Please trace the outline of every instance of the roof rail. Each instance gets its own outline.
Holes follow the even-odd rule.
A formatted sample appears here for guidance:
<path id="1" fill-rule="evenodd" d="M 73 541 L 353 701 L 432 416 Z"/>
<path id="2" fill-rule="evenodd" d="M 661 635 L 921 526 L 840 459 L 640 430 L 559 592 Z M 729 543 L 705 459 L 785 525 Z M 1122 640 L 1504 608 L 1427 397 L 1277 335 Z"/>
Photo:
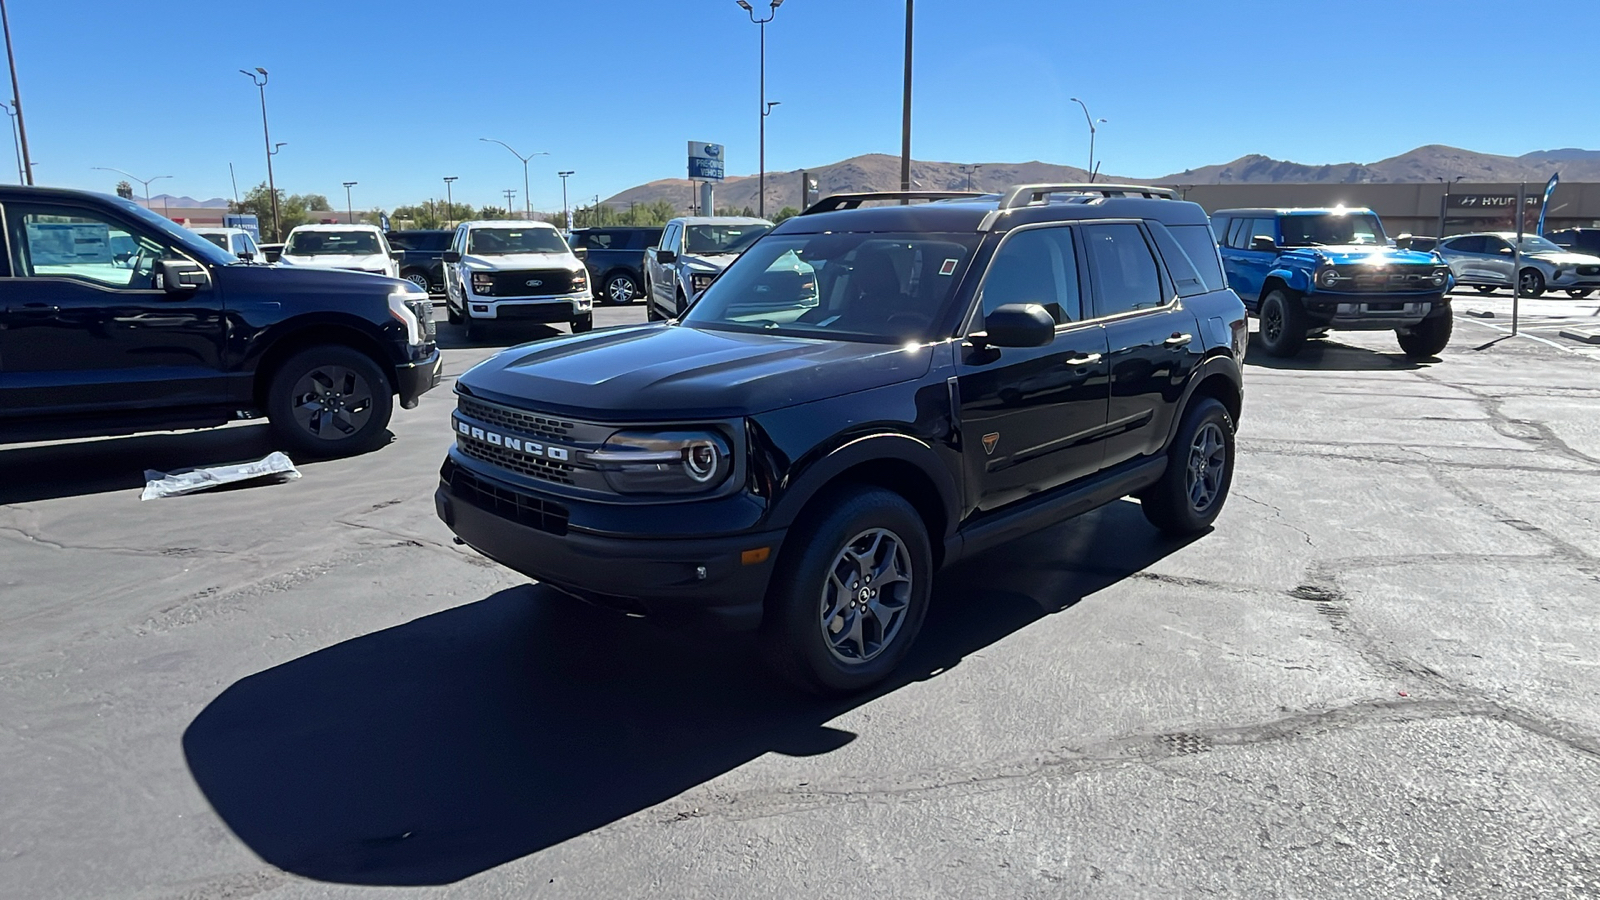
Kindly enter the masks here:
<path id="1" fill-rule="evenodd" d="M 1061 184 L 1037 184 L 1016 186 L 1006 191 L 999 204 L 1000 210 L 1005 210 L 1023 207 L 1044 201 L 1050 194 L 1077 194 L 1110 198 L 1117 197 L 1134 197 L 1168 199 L 1174 200 L 1179 199 L 1176 191 L 1168 188 L 1131 184 L 1105 183 L 1065 183 Z"/>
<path id="2" fill-rule="evenodd" d="M 976 199 L 985 195 L 977 192 L 943 191 L 894 191 L 892 192 L 875 192 L 853 193 L 831 195 L 818 201 L 800 214 L 807 215 L 859 208 L 864 202 L 890 200 L 930 200 Z"/>

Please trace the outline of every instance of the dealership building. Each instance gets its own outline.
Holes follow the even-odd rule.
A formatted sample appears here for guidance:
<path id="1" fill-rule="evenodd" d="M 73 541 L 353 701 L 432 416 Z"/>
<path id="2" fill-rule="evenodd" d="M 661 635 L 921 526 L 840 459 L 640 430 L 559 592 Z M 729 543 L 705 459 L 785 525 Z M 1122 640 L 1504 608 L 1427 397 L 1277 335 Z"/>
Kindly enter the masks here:
<path id="1" fill-rule="evenodd" d="M 1198 203 L 1209 212 L 1233 208 L 1367 207 L 1379 214 L 1391 238 L 1403 234 L 1438 235 L 1441 211 L 1445 211 L 1445 235 L 1482 231 L 1515 230 L 1514 212 L 1520 184 L 1455 182 L 1448 187 L 1448 207 L 1444 183 L 1436 183 L 1262 184 L 1173 185 L 1184 198 Z M 1578 226 L 1600 226 L 1600 183 L 1561 183 L 1554 192 L 1546 216 L 1545 232 Z M 1525 185 L 1526 230 L 1534 230 L 1544 190 L 1544 183 Z"/>

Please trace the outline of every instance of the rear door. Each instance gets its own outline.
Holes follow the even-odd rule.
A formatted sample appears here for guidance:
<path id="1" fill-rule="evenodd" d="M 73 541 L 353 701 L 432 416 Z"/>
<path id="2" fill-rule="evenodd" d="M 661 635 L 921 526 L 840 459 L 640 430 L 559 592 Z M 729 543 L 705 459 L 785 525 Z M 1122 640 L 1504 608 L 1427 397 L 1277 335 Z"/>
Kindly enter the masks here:
<path id="1" fill-rule="evenodd" d="M 1050 310 L 1058 323 L 1054 340 L 1041 348 L 983 348 L 963 344 L 957 364 L 968 509 L 988 510 L 1096 473 L 1101 467 L 1109 391 L 1106 335 L 1101 325 L 1085 321 L 1084 269 L 1074 227 L 1056 225 L 1018 229 L 1007 235 L 991 261 L 980 288 L 979 309 L 969 332 L 982 330 L 983 315 L 1007 303 L 1038 303 Z"/>
<path id="2" fill-rule="evenodd" d="M 172 294 L 155 286 L 156 261 L 188 259 L 157 236 L 95 208 L 44 202 L 6 204 L 4 219 L 10 251 L 10 276 L 0 280 L 0 414 L 69 414 L 94 411 L 221 404 L 229 400 L 222 372 L 224 338 L 222 297 L 215 285 L 196 291 Z"/>
<path id="3" fill-rule="evenodd" d="M 1230 284 L 1251 309 L 1255 308 L 1263 291 L 1266 277 L 1277 257 L 1277 251 L 1260 251 L 1253 248 L 1254 238 L 1258 236 L 1270 238 L 1275 244 L 1279 239 L 1276 217 L 1253 217 L 1236 220 L 1237 226 L 1231 230 L 1229 239 L 1234 257 L 1234 271 L 1230 273 Z"/>

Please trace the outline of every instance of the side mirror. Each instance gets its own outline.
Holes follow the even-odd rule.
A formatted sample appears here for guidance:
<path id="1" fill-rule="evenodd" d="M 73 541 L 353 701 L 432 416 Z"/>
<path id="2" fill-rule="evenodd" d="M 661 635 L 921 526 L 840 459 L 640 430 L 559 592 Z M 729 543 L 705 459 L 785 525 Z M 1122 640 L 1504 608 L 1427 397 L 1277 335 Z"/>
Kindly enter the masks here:
<path id="1" fill-rule="evenodd" d="M 571 250 L 572 254 L 581 261 L 586 261 L 587 257 L 587 247 L 576 247 Z"/>
<path id="2" fill-rule="evenodd" d="M 459 251 L 453 250 L 445 250 L 441 256 L 441 261 L 448 263 L 457 263 L 461 262 L 462 257 Z"/>
<path id="3" fill-rule="evenodd" d="M 1266 252 L 1275 252 L 1278 248 L 1274 239 L 1268 236 L 1260 235 L 1256 235 L 1252 237 L 1251 245 L 1251 249 L 1255 251 Z"/>
<path id="4" fill-rule="evenodd" d="M 238 258 L 248 263 L 253 262 L 254 254 L 248 251 L 242 251 L 237 254 Z"/>
<path id="5" fill-rule="evenodd" d="M 205 269 L 197 264 L 185 261 L 162 260 L 157 262 L 154 272 L 155 278 L 155 287 L 170 294 L 189 293 L 208 286 L 209 282 Z"/>
<path id="6" fill-rule="evenodd" d="M 657 249 L 655 252 L 658 264 L 665 265 L 674 264 L 677 260 L 677 254 L 672 251 L 664 249 Z"/>
<path id="7" fill-rule="evenodd" d="M 1003 305 L 985 315 L 985 331 L 968 336 L 975 344 L 1017 348 L 1038 347 L 1050 344 L 1054 338 L 1056 323 L 1050 314 L 1042 305 L 1034 303 L 1013 303 Z"/>
<path id="8" fill-rule="evenodd" d="M 398 250 L 391 250 L 388 255 L 391 260 L 399 261 L 404 259 L 404 251 Z"/>
<path id="9" fill-rule="evenodd" d="M 1501 247 L 1497 252 L 1502 255 L 1506 255 L 1508 256 L 1513 254 L 1513 248 L 1509 247 Z"/>

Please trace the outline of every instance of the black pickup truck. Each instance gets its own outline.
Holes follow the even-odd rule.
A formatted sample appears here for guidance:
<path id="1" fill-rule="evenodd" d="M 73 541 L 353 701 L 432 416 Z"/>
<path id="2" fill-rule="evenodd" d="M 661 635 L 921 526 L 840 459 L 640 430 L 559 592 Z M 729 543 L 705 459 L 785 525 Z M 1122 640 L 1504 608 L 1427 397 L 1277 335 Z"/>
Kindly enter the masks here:
<path id="1" fill-rule="evenodd" d="M 441 380 L 441 356 L 435 344 L 431 299 L 405 281 L 356 272 L 249 264 L 157 214 L 120 198 L 78 191 L 8 185 L 0 190 L 0 444 L 212 426 L 265 414 L 284 449 L 311 456 L 337 456 L 373 449 L 385 441 L 395 397 L 408 409 Z"/>
<path id="2" fill-rule="evenodd" d="M 643 276 L 641 269 L 644 251 L 658 243 L 663 227 L 618 226 L 576 229 L 569 235 L 568 242 L 571 248 L 587 250 L 585 261 L 596 299 L 603 303 L 618 305 L 633 303 L 642 293 Z"/>
<path id="3" fill-rule="evenodd" d="M 1205 212 L 1162 188 L 1093 184 L 1017 186 L 1003 195 L 895 194 L 834 196 L 777 226 L 743 252 L 679 319 L 550 339 L 506 351 L 463 374 L 436 502 L 442 521 L 482 554 L 571 594 L 631 613 L 761 630 L 769 663 L 804 688 L 826 692 L 860 690 L 888 676 L 903 658 L 923 621 L 936 568 L 1128 495 L 1137 496 L 1148 522 L 1165 532 L 1193 536 L 1210 528 L 1230 492 L 1247 331 L 1244 304 L 1228 289 Z M 930 198 L 921 206 L 867 204 Z"/>
<path id="4" fill-rule="evenodd" d="M 403 230 L 386 232 L 386 236 L 392 248 L 402 252 L 399 267 L 400 277 L 415 284 L 430 294 L 441 295 L 445 293 L 442 254 L 449 248 L 453 234 L 451 230 Z"/>

